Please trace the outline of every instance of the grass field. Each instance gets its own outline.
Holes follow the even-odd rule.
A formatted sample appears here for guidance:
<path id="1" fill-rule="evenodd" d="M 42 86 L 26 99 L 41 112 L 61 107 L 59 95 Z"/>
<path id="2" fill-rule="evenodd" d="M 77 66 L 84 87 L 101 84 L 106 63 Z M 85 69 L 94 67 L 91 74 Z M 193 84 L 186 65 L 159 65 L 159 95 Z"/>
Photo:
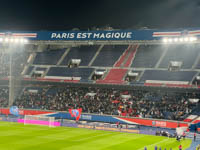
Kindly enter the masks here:
<path id="1" fill-rule="evenodd" d="M 154 146 L 156 145 L 159 147 L 165 147 L 168 149 L 173 147 L 173 150 L 177 150 L 179 144 L 182 143 L 184 150 L 190 146 L 191 142 L 189 139 L 179 142 L 174 139 L 171 139 L 163 137 L 146 135 L 129 133 L 125 133 L 106 131 L 95 130 L 72 128 L 62 127 L 50 128 L 45 126 L 41 126 L 25 125 L 16 123 L 4 122 L 0 122 L 0 150 L 143 150 L 145 145 L 147 146 L 148 150 L 154 150 Z"/>

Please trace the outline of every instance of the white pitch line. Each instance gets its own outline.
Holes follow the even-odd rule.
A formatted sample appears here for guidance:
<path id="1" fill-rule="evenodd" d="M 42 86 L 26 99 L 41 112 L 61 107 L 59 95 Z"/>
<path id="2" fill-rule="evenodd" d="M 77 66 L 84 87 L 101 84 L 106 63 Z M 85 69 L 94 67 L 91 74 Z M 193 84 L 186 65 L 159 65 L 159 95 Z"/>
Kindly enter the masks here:
<path id="1" fill-rule="evenodd" d="M 102 134 L 88 137 L 77 140 L 73 140 L 74 142 L 81 141 L 95 137 L 107 135 L 111 134 L 113 133 L 108 133 L 106 134 Z"/>
<path id="2" fill-rule="evenodd" d="M 112 134 L 112 132 L 111 133 L 101 134 L 101 135 L 90 136 L 90 137 L 83 138 L 79 140 L 73 140 L 73 141 L 82 141 L 86 139 L 89 139 L 94 137 L 98 137 L 99 136 L 109 135 L 109 134 Z M 123 134 L 117 134 L 117 135 L 124 135 L 127 134 L 127 133 L 123 133 Z M 137 138 L 140 138 L 145 136 L 141 136 Z M 113 133 L 116 133 L 116 132 L 113 132 Z M 129 133 L 128 133 L 129 134 Z"/>
<path id="3" fill-rule="evenodd" d="M 170 139 L 166 139 L 161 141 L 160 141 L 156 143 L 149 145 L 145 146 L 147 147 L 151 147 L 151 146 L 159 144 L 164 142 Z M 137 150 L 143 150 L 145 148 L 143 147 L 139 149 Z"/>

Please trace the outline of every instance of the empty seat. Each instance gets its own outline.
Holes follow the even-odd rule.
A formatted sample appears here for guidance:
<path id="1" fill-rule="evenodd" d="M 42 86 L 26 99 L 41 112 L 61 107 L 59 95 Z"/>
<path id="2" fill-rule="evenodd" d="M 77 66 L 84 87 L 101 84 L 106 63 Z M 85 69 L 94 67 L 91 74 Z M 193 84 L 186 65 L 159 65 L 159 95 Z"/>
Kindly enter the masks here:
<path id="1" fill-rule="evenodd" d="M 99 54 L 93 63 L 92 66 L 113 66 L 115 63 L 123 53 L 128 47 L 128 45 L 105 45 L 101 50 Z"/>
<path id="2" fill-rule="evenodd" d="M 46 76 L 55 76 L 70 77 L 81 77 L 81 79 L 88 79 L 91 74 L 94 70 L 93 68 L 74 68 L 58 67 L 51 67 L 49 71 Z"/>
<path id="3" fill-rule="evenodd" d="M 37 54 L 34 60 L 33 64 L 40 65 L 56 65 L 59 60 L 65 51 L 65 49 L 62 49 L 58 50 L 53 50 L 42 52 L 37 53 Z"/>
<path id="4" fill-rule="evenodd" d="M 156 45 L 140 45 L 138 49 L 134 59 L 132 63 L 131 67 L 138 68 L 154 68 L 155 66 L 162 54 L 165 49 L 163 49 L 163 47 Z"/>
<path id="5" fill-rule="evenodd" d="M 146 70 L 140 80 L 140 81 L 145 82 L 147 80 L 152 80 L 169 81 L 191 81 L 197 72 L 195 71 L 183 71 L 175 72 L 171 72 L 167 70 Z"/>
<path id="6" fill-rule="evenodd" d="M 168 50 L 165 56 L 161 62 L 159 67 L 162 68 L 167 68 L 169 64 L 170 61 L 179 61 L 183 62 L 181 69 L 182 68 L 187 69 L 191 68 L 195 61 L 198 55 L 199 51 L 198 45 L 194 45 L 188 44 L 190 45 L 173 45 L 169 46 Z"/>
<path id="7" fill-rule="evenodd" d="M 91 46 L 85 45 L 87 46 L 76 47 L 72 47 L 69 52 L 65 57 L 62 62 L 61 65 L 68 65 L 69 61 L 72 59 L 81 59 L 81 63 L 78 65 L 83 66 L 88 66 L 89 63 L 92 59 L 97 51 L 99 47 L 99 45 Z"/>

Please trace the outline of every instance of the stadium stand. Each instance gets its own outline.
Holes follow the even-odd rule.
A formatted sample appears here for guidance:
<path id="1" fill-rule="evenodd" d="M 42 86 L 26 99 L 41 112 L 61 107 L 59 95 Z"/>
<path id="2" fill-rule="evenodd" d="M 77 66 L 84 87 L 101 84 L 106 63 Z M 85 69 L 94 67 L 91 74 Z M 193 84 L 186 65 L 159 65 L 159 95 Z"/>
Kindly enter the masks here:
<path id="1" fill-rule="evenodd" d="M 192 66 L 197 57 L 199 52 L 199 47 L 198 49 L 199 45 L 198 44 L 196 45 L 186 45 L 182 44 L 180 45 L 173 45 L 169 46 L 166 54 L 161 62 L 159 67 L 162 68 L 168 68 L 170 60 L 171 61 L 178 61 L 183 62 L 182 67 L 182 68 L 187 69 L 192 68 Z"/>
<path id="2" fill-rule="evenodd" d="M 123 79 L 126 73 L 127 73 L 127 69 L 111 69 L 107 75 L 103 80 L 99 80 L 95 83 L 104 83 L 102 84 L 106 83 L 119 84 L 125 83 L 124 82 L 124 80 Z"/>
<path id="3" fill-rule="evenodd" d="M 55 50 L 47 50 L 43 52 L 38 52 L 34 60 L 33 64 L 38 65 L 56 65 L 59 60 L 65 51 L 65 49 L 61 49 L 57 50 L 57 49 Z"/>
<path id="4" fill-rule="evenodd" d="M 30 74 L 34 68 L 34 66 L 29 66 L 27 70 L 26 71 L 25 75 L 30 75 Z"/>
<path id="5" fill-rule="evenodd" d="M 47 68 L 38 67 L 37 66 L 35 70 L 38 71 L 45 71 L 46 69 Z"/>
<path id="6" fill-rule="evenodd" d="M 138 49 L 136 54 L 135 57 L 134 61 L 132 63 L 131 67 L 138 68 L 154 68 L 155 66 L 162 54 L 166 49 L 164 47 L 157 45 L 140 45 Z"/>
<path id="7" fill-rule="evenodd" d="M 0 77 L 8 77 L 10 73 L 10 66 L 12 65 L 12 75 L 16 76 L 20 76 L 24 68 L 28 58 L 29 54 L 30 53 L 25 52 L 22 54 L 21 55 L 21 51 L 12 53 L 12 59 L 9 58 L 11 58 L 9 53 L 1 51 L 0 52 Z M 11 65 L 10 64 L 11 62 Z"/>
<path id="8" fill-rule="evenodd" d="M 30 111 L 42 111 L 54 114 L 63 113 L 54 111 L 63 111 L 67 114 L 68 109 L 75 109 L 82 108 L 82 112 L 89 114 L 86 118 L 94 118 L 91 116 L 107 116 L 119 119 L 120 124 L 123 117 L 126 122 L 121 123 L 134 124 L 133 126 L 141 126 L 139 130 L 143 130 L 142 134 L 155 134 L 156 130 L 161 133 L 168 122 L 173 122 L 173 132 L 176 127 L 188 127 L 190 123 L 194 126 L 200 123 L 200 94 L 198 90 L 200 87 L 200 59 L 198 38 L 192 35 L 187 36 L 185 32 L 170 33 L 157 32 L 144 30 L 150 37 L 144 36 L 144 41 L 141 35 L 133 34 L 134 39 L 125 39 L 105 40 L 103 33 L 95 34 L 96 37 L 101 36 L 93 41 L 82 39 L 78 39 L 74 41 L 71 39 L 60 39 L 68 34 L 52 33 L 51 40 L 44 42 L 45 46 L 38 44 L 35 38 L 36 44 L 25 47 L 32 53 L 13 53 L 12 61 L 13 77 L 9 77 L 10 73 L 10 56 L 5 52 L 0 51 L 0 107 L 9 110 L 10 102 L 14 101 L 13 106 L 17 106 L 21 109 L 31 109 Z M 141 124 L 128 119 L 146 120 L 153 121 L 147 124 Z M 25 115 L 24 111 L 30 110 L 20 110 L 20 116 Z M 116 36 L 112 33 L 105 31 L 108 36 Z M 14 98 L 9 98 L 11 91 Z M 199 30 L 193 33 L 199 35 Z M 196 142 L 192 147 L 193 150 L 196 146 Z M 197 38 L 194 42 L 192 38 Z M 175 44 L 176 40 L 180 44 Z M 12 89 L 9 94 L 9 88 Z M 51 42 L 56 44 L 51 45 Z"/>
<path id="9" fill-rule="evenodd" d="M 68 65 L 69 61 L 72 59 L 81 59 L 81 63 L 78 65 L 83 66 L 88 66 L 92 58 L 93 58 L 99 47 L 100 46 L 97 45 L 93 46 L 84 46 L 76 47 L 72 47 L 69 52 L 65 57 L 62 62 L 61 65 Z"/>
<path id="10" fill-rule="evenodd" d="M 196 66 L 196 69 L 200 69 L 200 58 Z"/>
<path id="11" fill-rule="evenodd" d="M 0 87 L 0 107 L 7 107 L 8 105 L 8 98 L 9 92 L 8 88 L 4 87 Z"/>
<path id="12" fill-rule="evenodd" d="M 78 78 L 74 80 L 86 79 L 88 80 L 88 79 L 94 70 L 93 68 L 74 68 L 58 67 L 51 67 L 49 71 L 46 76 L 46 77 L 50 77 L 48 78 L 52 77 L 56 78 L 57 77 L 71 77 L 75 78 L 73 77 Z"/>
<path id="13" fill-rule="evenodd" d="M 153 80 L 170 81 L 185 81 L 190 82 L 193 78 L 197 72 L 195 71 L 173 71 L 175 72 L 164 70 L 145 70 L 144 74 L 143 75 L 140 80 L 140 81 L 145 82 L 147 80 Z"/>
<path id="14" fill-rule="evenodd" d="M 66 87 L 60 88 L 56 87 L 40 88 L 41 89 L 29 87 L 31 88 L 26 88 L 21 96 L 17 98 L 14 105 L 16 105 L 20 108 L 42 109 L 51 110 L 57 110 L 62 111 L 66 110 L 70 108 L 82 108 L 84 113 L 85 112 L 89 113 L 108 114 L 126 116 L 131 116 L 147 118 L 171 119 L 174 120 L 184 120 L 188 116 L 189 116 L 194 109 L 198 107 L 198 103 L 189 103 L 188 98 L 193 97 L 199 98 L 200 96 L 198 93 L 174 93 L 170 95 L 167 93 L 163 93 L 151 92 L 139 90 L 128 91 L 122 90 L 109 89 L 89 88 L 84 88 Z M 35 91 L 38 90 L 38 92 Z"/>
<path id="15" fill-rule="evenodd" d="M 99 54 L 96 58 L 92 65 L 93 66 L 99 66 L 110 67 L 114 65 L 115 63 L 120 57 L 123 53 L 128 47 L 129 46 L 123 45 L 105 45 L 101 50 Z"/>

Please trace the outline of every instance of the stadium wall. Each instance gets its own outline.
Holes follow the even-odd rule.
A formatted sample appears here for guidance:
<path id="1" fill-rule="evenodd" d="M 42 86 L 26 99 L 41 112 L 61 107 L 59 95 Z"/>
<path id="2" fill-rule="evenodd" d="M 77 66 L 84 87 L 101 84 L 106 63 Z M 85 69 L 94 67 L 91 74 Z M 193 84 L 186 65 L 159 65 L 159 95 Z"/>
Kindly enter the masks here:
<path id="1" fill-rule="evenodd" d="M 181 122 L 175 121 L 164 120 L 154 119 L 139 118 L 125 117 L 113 116 L 107 115 L 103 115 L 87 114 L 83 113 L 80 118 L 81 121 L 101 122 L 103 122 L 114 123 L 119 122 L 123 124 L 134 124 L 139 125 L 156 127 L 171 128 L 183 127 L 187 127 L 189 126 L 188 123 Z M 32 110 L 26 110 L 20 109 L 19 112 L 20 115 L 43 115 L 60 119 L 64 119 L 75 120 L 75 118 L 71 116 L 68 112 L 56 112 L 50 111 Z M 10 113 L 8 108 L 1 108 L 0 110 L 1 114 L 9 115 Z"/>

